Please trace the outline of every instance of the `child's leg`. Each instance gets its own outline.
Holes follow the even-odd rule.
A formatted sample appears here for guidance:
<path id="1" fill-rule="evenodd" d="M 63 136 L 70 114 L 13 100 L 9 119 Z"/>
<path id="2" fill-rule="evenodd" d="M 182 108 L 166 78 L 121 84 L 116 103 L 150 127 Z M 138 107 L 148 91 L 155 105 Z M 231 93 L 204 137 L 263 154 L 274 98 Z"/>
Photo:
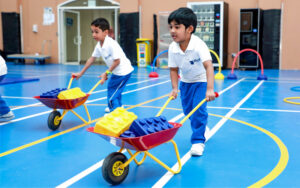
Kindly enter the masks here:
<path id="1" fill-rule="evenodd" d="M 107 95 L 108 102 L 108 106 L 110 109 L 110 111 L 113 111 L 115 108 L 120 107 L 122 106 L 121 97 L 123 91 L 125 87 L 127 82 L 129 79 L 131 75 L 131 72 L 130 74 L 123 76 L 112 75 L 108 83 L 108 97 Z"/>
<path id="2" fill-rule="evenodd" d="M 2 115 L 7 114 L 10 110 L 10 109 L 2 98 L 0 94 L 0 115 Z M 3 80 L 4 76 L 5 75 L 1 76 L 0 77 L 0 82 Z"/>
<path id="3" fill-rule="evenodd" d="M 181 100 L 183 108 L 184 114 L 186 115 L 200 103 L 205 97 L 207 84 L 205 82 L 197 83 L 185 83 L 181 82 L 180 86 L 180 90 Z M 207 118 L 208 116 L 206 108 L 207 104 L 208 103 L 204 103 L 198 110 L 194 112 L 194 114 L 190 117 L 192 130 L 193 132 L 191 138 L 191 142 L 192 144 L 199 143 L 204 143 L 205 139 L 204 135 L 207 122 Z"/>

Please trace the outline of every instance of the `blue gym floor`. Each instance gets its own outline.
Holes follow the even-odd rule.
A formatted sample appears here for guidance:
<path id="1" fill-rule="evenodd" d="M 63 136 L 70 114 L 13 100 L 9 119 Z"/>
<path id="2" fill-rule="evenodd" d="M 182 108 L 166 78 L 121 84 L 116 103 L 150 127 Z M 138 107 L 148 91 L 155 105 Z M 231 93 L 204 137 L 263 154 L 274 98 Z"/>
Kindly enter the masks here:
<path id="1" fill-rule="evenodd" d="M 203 157 L 189 157 L 191 128 L 188 121 L 180 128 L 174 138 L 179 150 L 182 163 L 182 171 L 174 176 L 149 157 L 141 166 L 137 166 L 134 162 L 130 163 L 130 169 L 127 177 L 120 187 L 244 187 L 252 186 L 257 187 L 300 187 L 299 170 L 300 152 L 299 148 L 300 128 L 300 106 L 283 102 L 286 97 L 298 97 L 300 93 L 290 89 L 300 85 L 300 71 L 290 71 L 264 70 L 268 80 L 264 81 L 256 80 L 261 71 L 243 71 L 235 70 L 238 80 L 215 80 L 215 90 L 221 94 L 215 101 L 208 103 L 209 121 L 207 127 L 207 139 L 205 151 Z M 102 178 L 101 168 L 104 158 L 110 154 L 120 149 L 95 134 L 85 131 L 88 127 L 96 124 L 84 126 L 81 120 L 70 112 L 63 118 L 60 128 L 56 131 L 51 131 L 47 126 L 48 115 L 52 110 L 32 97 L 53 89 L 67 87 L 71 73 L 81 70 L 82 66 L 52 65 L 20 65 L 8 64 L 8 77 L 40 78 L 39 81 L 17 83 L 0 86 L 0 93 L 13 111 L 16 117 L 12 122 L 0 123 L 0 187 L 107 187 L 111 186 Z M 169 77 L 169 71 L 165 69 L 158 69 L 159 78 L 151 79 L 147 75 L 152 71 L 145 68 L 136 68 L 123 94 L 123 101 L 126 108 L 133 107 L 129 111 L 134 112 L 139 118 L 155 116 L 168 97 L 161 97 L 171 92 L 171 83 Z M 95 90 L 86 103 L 93 121 L 103 116 L 106 105 L 106 83 Z M 84 92 L 88 92 L 98 81 L 98 77 L 107 67 L 95 65 L 91 67 L 81 79 L 73 82 L 72 87 L 80 87 Z M 168 143 L 157 146 L 149 152 L 171 167 L 177 164 L 176 156 L 172 144 Z M 163 114 L 170 121 L 180 122 L 183 117 L 179 98 L 170 102 Z M 86 119 L 85 109 L 81 106 L 73 110 Z M 229 74 L 230 70 L 223 70 L 225 77 Z M 123 153 L 128 156 L 127 152 Z"/>

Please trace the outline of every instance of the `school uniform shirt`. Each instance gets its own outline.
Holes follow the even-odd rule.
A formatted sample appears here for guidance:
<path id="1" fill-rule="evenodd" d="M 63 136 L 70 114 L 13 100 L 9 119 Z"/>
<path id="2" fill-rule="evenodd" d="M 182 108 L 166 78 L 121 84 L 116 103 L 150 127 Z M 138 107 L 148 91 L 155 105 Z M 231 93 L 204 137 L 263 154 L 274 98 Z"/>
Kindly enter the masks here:
<path id="1" fill-rule="evenodd" d="M 168 52 L 168 66 L 174 68 L 178 67 L 180 71 L 179 70 L 180 73 L 181 81 L 188 83 L 201 82 L 207 82 L 206 73 L 206 71 L 204 67 L 203 62 L 210 60 L 212 60 L 209 49 L 208 48 L 204 41 L 203 41 L 198 37 L 192 34 L 187 48 L 185 52 L 182 51 L 179 45 L 179 43 L 174 42 L 174 41 L 170 44 Z"/>
<path id="2" fill-rule="evenodd" d="M 119 59 L 120 59 L 120 64 L 111 72 L 114 74 L 119 76 L 123 76 L 128 74 L 132 72 L 133 68 L 130 61 L 126 56 L 119 44 L 113 39 L 108 36 L 106 36 L 106 37 L 102 46 L 102 48 L 99 41 L 96 46 L 92 55 L 94 57 L 102 57 L 107 66 L 110 67 L 112 66 L 114 60 Z"/>
<path id="3" fill-rule="evenodd" d="M 0 58 L 0 76 L 7 74 L 7 67 L 5 61 L 2 57 L 1 55 Z"/>

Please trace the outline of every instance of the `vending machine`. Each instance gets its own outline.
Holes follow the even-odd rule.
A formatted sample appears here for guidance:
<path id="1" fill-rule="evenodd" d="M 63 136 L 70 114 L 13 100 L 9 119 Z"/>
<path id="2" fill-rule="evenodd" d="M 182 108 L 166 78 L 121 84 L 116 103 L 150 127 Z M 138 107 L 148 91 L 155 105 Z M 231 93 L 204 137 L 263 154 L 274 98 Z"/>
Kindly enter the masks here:
<path id="1" fill-rule="evenodd" d="M 194 34 L 200 37 L 207 45 L 209 49 L 214 51 L 219 57 L 221 66 L 226 68 L 227 56 L 227 46 L 228 12 L 228 4 L 224 2 L 190 2 L 186 5 L 193 10 L 197 17 L 197 21 L 198 21 L 196 30 Z M 218 66 L 218 62 L 215 56 L 212 53 L 213 63 L 214 66 Z"/>

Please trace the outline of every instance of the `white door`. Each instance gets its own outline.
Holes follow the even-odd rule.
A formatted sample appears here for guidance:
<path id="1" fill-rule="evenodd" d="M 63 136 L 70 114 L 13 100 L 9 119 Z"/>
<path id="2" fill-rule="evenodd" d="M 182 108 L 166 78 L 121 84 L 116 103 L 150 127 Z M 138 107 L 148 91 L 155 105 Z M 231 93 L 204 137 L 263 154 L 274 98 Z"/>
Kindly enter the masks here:
<path id="1" fill-rule="evenodd" d="M 63 63 L 66 64 L 79 64 L 81 59 L 81 52 L 80 47 L 81 43 L 80 28 L 80 12 L 71 10 L 63 10 L 63 38 L 63 58 Z"/>

